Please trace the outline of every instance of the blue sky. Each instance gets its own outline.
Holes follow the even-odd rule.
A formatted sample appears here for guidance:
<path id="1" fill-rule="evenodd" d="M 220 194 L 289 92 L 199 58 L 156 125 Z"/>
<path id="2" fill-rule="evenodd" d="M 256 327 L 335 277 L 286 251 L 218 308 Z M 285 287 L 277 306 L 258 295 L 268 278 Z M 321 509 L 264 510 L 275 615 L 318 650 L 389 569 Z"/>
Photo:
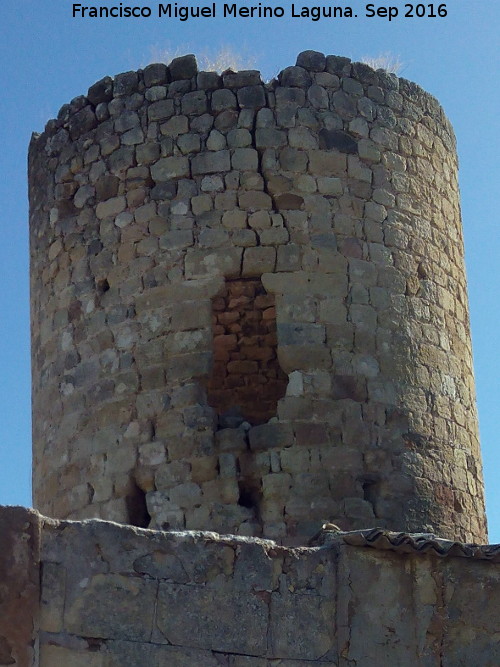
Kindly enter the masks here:
<path id="1" fill-rule="evenodd" d="M 48 119 L 57 115 L 58 109 L 102 77 L 145 66 L 159 51 L 216 53 L 224 46 L 239 52 L 268 78 L 295 61 L 297 53 L 308 48 L 357 59 L 389 52 L 403 63 L 401 75 L 416 82 L 439 99 L 456 130 L 461 168 L 460 179 L 479 413 L 487 496 L 490 542 L 500 542 L 500 474 L 497 435 L 500 367 L 497 342 L 500 326 L 500 242 L 498 196 L 500 181 L 500 3 L 496 0 L 452 0 L 444 4 L 447 17 L 404 18 L 408 3 L 397 0 L 374 3 L 377 7 L 397 6 L 400 15 L 391 21 L 381 17 L 366 17 L 365 2 L 350 0 L 357 18 L 311 20 L 291 17 L 291 1 L 282 2 L 286 17 L 278 19 L 244 19 L 222 18 L 223 1 L 216 4 L 219 17 L 184 21 L 156 17 L 158 1 L 132 0 L 131 4 L 153 8 L 151 19 L 73 19 L 71 0 L 2 0 L 0 7 L 0 105 L 2 158 L 0 162 L 1 226 L 0 353 L 0 504 L 30 504 L 31 425 L 30 420 L 29 312 L 26 154 L 31 131 L 41 131 Z M 99 6 L 119 5 L 120 1 L 87 0 Z M 295 2 L 295 8 L 320 2 Z M 430 12 L 430 2 L 419 6 Z M 340 0 L 333 5 L 349 6 Z M 442 3 L 433 4 L 435 13 Z"/>

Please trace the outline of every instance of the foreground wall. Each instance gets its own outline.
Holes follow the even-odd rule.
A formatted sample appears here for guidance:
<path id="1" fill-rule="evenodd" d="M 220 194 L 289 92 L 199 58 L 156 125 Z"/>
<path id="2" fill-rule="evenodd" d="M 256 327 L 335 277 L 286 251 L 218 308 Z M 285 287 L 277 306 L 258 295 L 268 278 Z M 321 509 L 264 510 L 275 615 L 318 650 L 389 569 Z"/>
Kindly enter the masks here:
<path id="1" fill-rule="evenodd" d="M 497 667 L 500 662 L 499 623 L 500 547 L 470 547 L 421 535 L 408 536 L 375 529 L 346 534 L 325 533 L 320 547 L 282 548 L 271 541 L 198 532 L 170 533 L 144 530 L 96 520 L 82 522 L 52 521 L 18 508 L 3 508 L 0 512 L 1 526 L 11 525 L 11 535 L 2 533 L 0 600 L 1 665 L 56 667 L 221 667 L 304 667 L 314 662 L 328 667 L 413 665 L 425 667 Z M 36 582 L 41 573 L 41 604 L 39 610 L 5 568 L 20 548 L 30 555 L 22 561 L 29 581 Z M 36 533 L 42 526 L 41 551 L 37 542 L 25 538 L 27 525 Z M 39 624 L 39 658 L 33 658 L 33 628 Z"/>

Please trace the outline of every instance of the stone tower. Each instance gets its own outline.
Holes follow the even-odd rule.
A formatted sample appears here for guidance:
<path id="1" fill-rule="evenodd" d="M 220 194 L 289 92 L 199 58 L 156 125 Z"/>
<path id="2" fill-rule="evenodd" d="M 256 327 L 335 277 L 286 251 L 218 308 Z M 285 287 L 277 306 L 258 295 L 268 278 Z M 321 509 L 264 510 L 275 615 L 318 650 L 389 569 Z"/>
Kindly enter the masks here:
<path id="1" fill-rule="evenodd" d="M 30 143 L 30 198 L 35 505 L 45 514 L 60 518 L 98 517 L 143 527 L 202 529 L 273 538 L 285 544 L 303 543 L 328 519 L 347 531 L 376 525 L 398 531 L 424 531 L 467 542 L 486 540 L 481 465 L 478 439 L 453 130 L 435 99 L 410 82 L 347 59 L 308 51 L 267 85 L 256 71 L 199 72 L 193 55 L 101 80 L 69 104 Z"/>

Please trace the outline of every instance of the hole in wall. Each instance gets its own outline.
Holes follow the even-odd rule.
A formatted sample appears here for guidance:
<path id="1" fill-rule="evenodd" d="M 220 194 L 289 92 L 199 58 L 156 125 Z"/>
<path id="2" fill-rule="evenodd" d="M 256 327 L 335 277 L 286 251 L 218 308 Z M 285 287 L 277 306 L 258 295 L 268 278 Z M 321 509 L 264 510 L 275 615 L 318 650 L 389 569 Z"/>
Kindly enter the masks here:
<path id="1" fill-rule="evenodd" d="M 216 410 L 221 425 L 225 425 L 225 418 L 228 414 L 254 425 L 265 423 L 276 414 L 278 400 L 285 395 L 288 377 L 279 365 L 277 353 L 276 315 L 274 295 L 267 293 L 259 278 L 228 280 L 223 289 L 212 301 L 213 352 L 214 360 L 212 372 L 206 384 L 208 404 Z"/>
<path id="2" fill-rule="evenodd" d="M 132 482 L 132 488 L 128 495 L 125 498 L 129 524 L 137 527 L 146 528 L 150 525 L 151 517 L 147 509 L 146 494 L 133 480 Z"/>
<path id="3" fill-rule="evenodd" d="M 380 486 L 380 482 L 375 479 L 365 479 L 362 484 L 363 494 L 364 500 L 368 502 L 372 505 L 375 511 L 375 505 L 377 500 L 379 496 Z"/>
<path id="4" fill-rule="evenodd" d="M 261 493 L 258 481 L 256 480 L 247 480 L 243 479 L 238 482 L 239 490 L 239 494 L 238 505 L 250 509 L 257 509 L 261 498 Z"/>
<path id="5" fill-rule="evenodd" d="M 108 283 L 107 279 L 102 279 L 98 281 L 97 280 L 96 287 L 98 294 L 103 294 L 108 291 L 109 291 L 110 287 L 109 283 Z"/>

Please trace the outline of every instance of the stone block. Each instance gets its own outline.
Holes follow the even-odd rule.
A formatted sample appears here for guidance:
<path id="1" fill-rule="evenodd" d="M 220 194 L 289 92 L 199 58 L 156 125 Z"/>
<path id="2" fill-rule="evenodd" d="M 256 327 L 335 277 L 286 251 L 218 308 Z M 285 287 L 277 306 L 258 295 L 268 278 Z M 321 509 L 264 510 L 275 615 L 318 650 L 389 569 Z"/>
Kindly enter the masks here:
<path id="1" fill-rule="evenodd" d="M 246 247 L 257 246 L 257 238 L 256 234 L 253 230 L 243 229 L 237 229 L 232 232 L 231 237 L 232 243 L 237 246 Z M 264 246 L 265 244 L 261 238 L 261 242 Z"/>
<path id="2" fill-rule="evenodd" d="M 67 667 L 71 664 L 71 667 L 107 667 L 108 663 L 104 664 L 104 656 L 99 653 L 90 653 L 81 645 L 78 647 L 67 647 L 50 644 L 42 643 L 40 647 L 39 667 Z"/>
<path id="3" fill-rule="evenodd" d="M 200 151 L 201 147 L 201 143 L 200 138 L 198 134 L 190 133 L 179 136 L 177 140 L 177 144 L 183 154 L 195 153 Z"/>
<path id="4" fill-rule="evenodd" d="M 282 168 L 286 171 L 297 172 L 301 172 L 305 171 L 308 163 L 308 155 L 305 151 L 290 147 L 284 147 L 279 154 L 279 161 Z"/>
<path id="5" fill-rule="evenodd" d="M 243 70 L 236 72 L 229 70 L 223 74 L 223 82 L 225 87 L 230 88 L 241 88 L 247 86 L 256 86 L 262 83 L 260 72 L 256 70 Z"/>
<path id="6" fill-rule="evenodd" d="M 192 160 L 192 165 L 193 175 L 210 174 L 225 171 L 229 171 L 231 168 L 229 151 L 224 150 L 207 153 L 202 153 L 195 156 Z"/>
<path id="7" fill-rule="evenodd" d="M 184 115 L 177 115 L 179 116 L 174 116 L 160 126 L 161 134 L 167 137 L 177 137 L 182 134 L 187 133 L 189 128 L 189 123 L 188 118 Z M 172 148 L 171 149 L 172 144 L 170 143 L 169 151 L 164 152 L 171 152 Z"/>
<path id="8" fill-rule="evenodd" d="M 199 72 L 197 76 L 197 88 L 205 90 L 215 90 L 221 87 L 222 81 L 222 77 L 215 72 Z"/>
<path id="9" fill-rule="evenodd" d="M 166 65 L 162 63 L 154 63 L 145 67 L 143 72 L 144 82 L 147 87 L 168 83 L 169 79 L 168 69 Z"/>
<path id="10" fill-rule="evenodd" d="M 292 66 L 284 69 L 280 74 L 279 80 L 283 87 L 290 87 L 307 88 L 311 82 L 311 76 L 307 70 L 299 66 Z"/>
<path id="11" fill-rule="evenodd" d="M 280 517 L 281 508 L 286 502 L 290 494 L 290 490 L 292 486 L 292 478 L 290 474 L 283 472 L 278 473 L 273 473 L 262 476 L 263 507 L 267 507 L 269 511 L 263 515 L 266 521 L 272 516 Z"/>
<path id="12" fill-rule="evenodd" d="M 192 481 L 201 484 L 211 480 L 215 480 L 218 476 L 218 468 L 217 470 L 218 458 L 215 456 L 206 456 L 204 457 L 199 457 L 191 461 L 191 477 Z"/>
<path id="13" fill-rule="evenodd" d="M 122 641 L 110 641 L 106 643 L 106 648 L 103 657 L 106 661 L 104 667 L 122 667 L 126 665 L 130 667 L 160 667 L 164 666 L 173 667 L 184 667 L 188 665 L 195 667 L 219 667 L 218 660 L 211 651 L 192 649 L 190 648 L 147 643 L 141 643 Z"/>
<path id="14" fill-rule="evenodd" d="M 208 110 L 207 99 L 206 93 L 202 90 L 200 91 L 195 91 L 185 94 L 181 99 L 181 109 L 182 113 L 188 116 L 191 115 L 201 115 Z"/>
<path id="15" fill-rule="evenodd" d="M 292 445 L 294 441 L 293 431 L 291 425 L 286 423 L 268 423 L 253 427 L 249 431 L 249 441 L 251 450 L 256 451 L 260 451 L 275 448 L 283 448 Z"/>
<path id="16" fill-rule="evenodd" d="M 156 586 L 154 582 L 117 574 L 96 574 L 88 579 L 77 598 L 72 598 L 77 589 L 71 586 L 71 592 L 66 600 L 64 620 L 67 631 L 76 635 L 98 637 L 109 639 L 125 639 L 139 641 L 148 641 L 153 628 L 153 614 L 156 595 Z"/>
<path id="17" fill-rule="evenodd" d="M 251 148 L 239 148 L 232 151 L 231 164 L 233 169 L 243 171 L 256 171 L 258 167 L 258 154 L 256 150 Z"/>
<path id="18" fill-rule="evenodd" d="M 285 246 L 279 247 L 277 250 L 277 261 L 276 270 L 280 272 L 287 272 L 299 270 L 301 267 L 301 250 L 300 245 L 289 243 Z"/>
<path id="19" fill-rule="evenodd" d="M 271 658 L 285 659 L 289 658 L 319 661 L 326 655 L 335 650 L 335 605 L 334 598 L 312 595 L 285 592 L 271 594 L 271 645 L 270 654 Z M 312 626 L 316 629 L 310 632 Z"/>
<path id="20" fill-rule="evenodd" d="M 189 177 L 190 173 L 189 160 L 185 157 L 170 157 L 166 158 L 163 158 L 151 166 L 151 177 L 157 182 L 164 182 L 176 178 L 180 178 Z"/>
<path id="21" fill-rule="evenodd" d="M 173 382 L 178 381 L 183 381 L 203 377 L 208 375 L 210 371 L 212 359 L 211 353 L 206 351 L 181 354 L 169 358 L 166 368 L 166 376 L 168 380 Z"/>
<path id="22" fill-rule="evenodd" d="M 70 117 L 68 124 L 70 136 L 72 140 L 79 138 L 80 136 L 89 132 L 97 126 L 98 122 L 94 112 L 91 106 L 87 106 L 82 109 Z"/>
<path id="23" fill-rule="evenodd" d="M 185 261 L 185 269 L 187 278 L 205 277 L 210 274 L 214 275 L 223 275 L 227 277 L 236 277 L 240 275 L 242 248 L 221 248 L 210 251 L 204 250 L 188 249 Z"/>
<path id="24" fill-rule="evenodd" d="M 266 106 L 266 97 L 263 85 L 253 85 L 251 86 L 245 86 L 238 89 L 237 94 L 237 98 L 240 108 L 257 109 Z"/>
<path id="25" fill-rule="evenodd" d="M 249 247 L 244 250 L 242 274 L 245 277 L 260 276 L 264 273 L 273 271 L 276 263 L 276 249 L 272 247 L 259 246 L 261 247 Z"/>
<path id="26" fill-rule="evenodd" d="M 307 50 L 302 52 L 298 54 L 296 62 L 296 66 L 301 67 L 309 71 L 316 72 L 322 72 L 325 70 L 327 61 L 325 56 L 323 53 L 311 50 Z"/>
<path id="27" fill-rule="evenodd" d="M 260 209 L 272 209 L 272 199 L 267 193 L 260 191 L 255 191 L 249 190 L 239 194 L 238 201 L 241 208 L 252 211 L 257 211 Z"/>
<path id="28" fill-rule="evenodd" d="M 173 487 L 168 490 L 168 495 L 171 502 L 183 509 L 188 509 L 201 504 L 202 491 L 199 485 L 193 482 L 187 482 Z"/>
<path id="29" fill-rule="evenodd" d="M 321 150 L 311 150 L 309 153 L 309 169 L 310 173 L 319 176 L 335 176 L 339 177 L 345 175 L 347 167 L 346 155 L 339 152 L 333 152 Z"/>
<path id="30" fill-rule="evenodd" d="M 171 61 L 168 68 L 172 82 L 174 81 L 189 79 L 196 76 L 198 71 L 196 59 L 192 53 L 187 55 L 175 58 Z"/>
<path id="31" fill-rule="evenodd" d="M 326 334 L 324 325 L 309 323 L 283 323 L 279 322 L 277 326 L 277 332 L 279 344 L 284 346 L 295 345 L 318 345 L 325 342 Z"/>
<path id="32" fill-rule="evenodd" d="M 307 94 L 308 100 L 313 107 L 318 110 L 323 109 L 328 109 L 329 105 L 329 96 L 327 90 L 318 84 L 314 84 L 309 87 Z"/>
<path id="33" fill-rule="evenodd" d="M 282 346 L 280 345 L 277 352 L 280 365 L 283 370 L 287 373 L 297 370 L 303 370 L 326 369 L 330 368 L 332 363 L 329 349 L 324 345 L 311 345 L 307 346 L 301 345 L 290 345 Z"/>
<path id="34" fill-rule="evenodd" d="M 322 129 L 319 133 L 319 146 L 321 149 L 328 150 L 334 149 L 342 153 L 351 154 L 356 154 L 358 151 L 357 141 L 349 134 L 341 130 L 332 130 Z"/>
<path id="35" fill-rule="evenodd" d="M 360 635 L 352 635 L 353 630 L 357 633 L 366 631 L 368 619 L 368 605 L 360 601 L 362 595 L 366 601 L 374 595 L 383 594 L 385 603 L 378 611 L 379 623 L 370 626 L 369 638 L 365 637 L 362 643 L 356 640 L 344 643 L 345 632 L 340 635 L 341 646 L 346 646 L 346 656 L 361 663 L 365 660 L 384 662 L 390 655 L 390 660 L 396 663 L 410 660 L 418 662 L 417 653 L 417 642 L 424 639 L 421 634 L 424 628 L 405 625 L 404 618 L 398 611 L 399 601 L 411 594 L 411 573 L 399 570 L 394 578 L 390 575 L 393 558 L 381 559 L 377 577 L 365 579 L 362 573 L 368 571 L 373 563 L 371 554 L 363 552 L 349 554 L 347 569 L 352 572 L 356 568 L 356 582 L 353 588 L 346 592 L 343 615 L 347 613 L 347 605 L 352 609 L 355 603 L 356 613 L 350 618 L 350 637 Z M 384 630 L 388 627 L 394 628 L 394 632 L 388 633 Z M 367 653 L 367 641 L 370 647 Z"/>
<path id="36" fill-rule="evenodd" d="M 271 245 L 283 245 L 287 243 L 289 239 L 289 234 L 287 230 L 283 228 L 272 227 L 272 228 L 261 230 L 259 233 L 259 241 L 262 246 Z"/>
<path id="37" fill-rule="evenodd" d="M 111 77 L 105 77 L 97 82 L 89 88 L 87 95 L 89 102 L 95 106 L 101 103 L 109 102 L 113 96 L 113 81 Z"/>
<path id="38" fill-rule="evenodd" d="M 260 149 L 273 148 L 279 148 L 287 145 L 287 137 L 285 132 L 280 130 L 269 128 L 257 128 L 255 132 L 256 140 L 256 147 Z"/>
<path id="39" fill-rule="evenodd" d="M 247 439 L 246 432 L 242 429 L 236 429 L 229 428 L 225 429 L 219 430 L 216 433 L 216 446 L 220 452 L 242 452 L 246 451 L 247 445 Z"/>
<path id="40" fill-rule="evenodd" d="M 130 167 L 134 165 L 134 147 L 123 147 L 114 151 L 109 158 L 109 167 L 112 174 L 120 174 L 127 170 Z"/>
<path id="41" fill-rule="evenodd" d="M 221 89 L 213 92 L 211 99 L 211 107 L 214 112 L 218 112 L 230 109 L 235 109 L 237 105 L 236 95 L 231 91 L 227 89 Z"/>
<path id="42" fill-rule="evenodd" d="M 115 97 L 118 97 L 130 95 L 136 91 L 138 84 L 138 76 L 137 72 L 129 71 L 116 75 L 114 79 L 113 91 Z"/>
<path id="43" fill-rule="evenodd" d="M 124 196 L 117 197 L 113 197 L 104 201 L 99 203 L 96 208 L 96 216 L 100 219 L 117 217 L 116 216 L 120 213 L 125 210 L 126 206 L 126 200 Z"/>
<path id="44" fill-rule="evenodd" d="M 299 445 L 309 447 L 319 447 L 327 445 L 330 443 L 330 437 L 327 424 L 314 422 L 310 423 L 302 423 L 298 422 L 293 425 L 296 444 Z"/>
<path id="45" fill-rule="evenodd" d="M 307 448 L 303 447 L 291 446 L 283 449 L 280 454 L 281 467 L 284 472 L 291 473 L 292 475 L 308 469 L 310 465 L 310 454 Z"/>
<path id="46" fill-rule="evenodd" d="M 163 121 L 168 119 L 174 116 L 175 112 L 174 103 L 172 99 L 165 99 L 152 103 L 148 108 L 148 117 L 150 121 Z"/>
<path id="47" fill-rule="evenodd" d="M 231 587 L 210 588 L 169 584 L 161 584 L 158 597 L 158 628 L 167 640 L 173 644 L 217 651 L 243 652 L 249 655 L 263 655 L 266 651 L 268 606 L 263 600 L 252 594 L 235 596 Z M 215 607 L 219 610 L 217 615 L 207 614 L 206 609 Z M 236 629 L 243 624 L 246 629 L 243 637 Z"/>

